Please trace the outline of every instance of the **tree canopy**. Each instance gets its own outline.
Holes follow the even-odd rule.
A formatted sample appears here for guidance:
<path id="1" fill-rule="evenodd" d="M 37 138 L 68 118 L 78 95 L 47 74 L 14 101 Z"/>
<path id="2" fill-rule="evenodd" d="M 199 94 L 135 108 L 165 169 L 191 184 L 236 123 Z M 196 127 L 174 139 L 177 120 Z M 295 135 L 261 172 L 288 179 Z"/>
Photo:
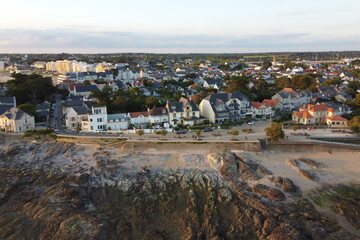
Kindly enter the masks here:
<path id="1" fill-rule="evenodd" d="M 272 122 L 270 126 L 270 127 L 265 128 L 265 132 L 266 134 L 271 140 L 278 141 L 286 136 L 282 128 L 282 124 L 274 122 Z"/>
<path id="2" fill-rule="evenodd" d="M 42 102 L 51 98 L 53 93 L 57 92 L 57 88 L 53 86 L 51 78 L 47 77 L 43 77 L 37 74 L 26 75 L 24 74 L 17 73 L 11 75 L 14 79 L 7 82 L 8 95 L 16 97 L 18 104 L 22 104 L 27 102 L 35 104 Z"/>
<path id="3" fill-rule="evenodd" d="M 348 121 L 348 125 L 350 130 L 358 134 L 360 134 L 360 116 L 355 116 L 354 118 Z"/>

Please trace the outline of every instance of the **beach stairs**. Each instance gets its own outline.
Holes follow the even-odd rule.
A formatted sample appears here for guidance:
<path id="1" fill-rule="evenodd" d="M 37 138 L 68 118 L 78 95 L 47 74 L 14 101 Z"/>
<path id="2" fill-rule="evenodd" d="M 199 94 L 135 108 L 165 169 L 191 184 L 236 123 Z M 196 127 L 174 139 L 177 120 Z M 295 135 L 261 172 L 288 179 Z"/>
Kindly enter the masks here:
<path id="1" fill-rule="evenodd" d="M 267 154 L 268 152 L 266 139 L 258 139 L 259 141 L 261 150 L 263 154 Z"/>

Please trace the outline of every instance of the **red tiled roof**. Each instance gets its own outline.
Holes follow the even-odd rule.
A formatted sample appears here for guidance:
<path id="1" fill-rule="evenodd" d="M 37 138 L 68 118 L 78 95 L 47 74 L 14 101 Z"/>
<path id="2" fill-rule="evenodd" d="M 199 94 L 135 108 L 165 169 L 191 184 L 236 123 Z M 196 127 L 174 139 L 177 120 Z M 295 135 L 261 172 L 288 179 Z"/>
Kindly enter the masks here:
<path id="1" fill-rule="evenodd" d="M 300 118 L 304 118 L 306 119 L 313 118 L 313 117 L 308 111 L 305 110 L 298 112 L 292 114 Z"/>
<path id="2" fill-rule="evenodd" d="M 148 112 L 144 111 L 146 112 L 131 112 L 130 115 L 131 118 L 136 118 L 140 116 L 148 117 L 149 116 Z"/>
<path id="3" fill-rule="evenodd" d="M 336 115 L 333 115 L 329 117 L 326 118 L 330 120 L 341 121 L 346 121 L 348 120 L 340 116 Z"/>
<path id="4" fill-rule="evenodd" d="M 263 104 L 269 107 L 274 107 L 278 105 L 279 103 L 279 101 L 275 100 L 265 99 L 262 101 L 262 105 Z"/>
<path id="5" fill-rule="evenodd" d="M 284 89 L 280 91 L 292 92 L 296 92 L 291 88 L 284 88 Z"/>
<path id="6" fill-rule="evenodd" d="M 328 111 L 329 108 L 324 104 L 319 105 L 307 104 L 305 106 L 301 107 L 301 109 L 306 110 L 312 111 L 313 112 L 324 111 Z"/>
<path id="7" fill-rule="evenodd" d="M 255 102 L 251 101 L 251 105 L 256 108 L 259 109 L 263 104 L 259 102 Z"/>

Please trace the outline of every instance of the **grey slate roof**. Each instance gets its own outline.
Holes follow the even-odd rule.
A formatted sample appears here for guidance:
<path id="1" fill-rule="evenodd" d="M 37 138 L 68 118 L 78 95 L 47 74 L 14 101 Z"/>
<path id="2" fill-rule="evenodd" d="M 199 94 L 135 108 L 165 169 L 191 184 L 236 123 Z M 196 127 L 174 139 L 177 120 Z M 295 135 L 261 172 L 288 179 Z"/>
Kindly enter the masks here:
<path id="1" fill-rule="evenodd" d="M 108 117 L 108 121 L 113 120 L 117 120 L 121 121 L 122 119 L 126 121 L 128 120 L 128 115 L 125 113 L 122 113 L 118 114 L 109 114 Z"/>
<path id="2" fill-rule="evenodd" d="M 14 120 L 18 120 L 20 119 L 27 114 L 28 115 L 30 114 L 28 114 L 22 110 L 15 107 L 14 107 L 12 108 L 6 112 L 2 114 L 2 116 L 6 116 L 9 119 Z"/>
<path id="3" fill-rule="evenodd" d="M 85 115 L 89 112 L 88 111 L 87 107 L 81 106 L 76 106 L 72 108 L 74 109 L 74 111 L 79 115 Z"/>
<path id="4" fill-rule="evenodd" d="M 84 85 L 82 86 L 75 86 L 75 89 L 77 93 L 82 92 L 89 92 L 99 90 L 99 88 L 95 85 Z"/>
<path id="5" fill-rule="evenodd" d="M 188 105 L 190 105 L 192 109 L 192 111 L 199 111 L 199 108 L 193 102 L 187 101 L 183 101 L 185 102 L 168 102 L 169 111 L 170 113 L 177 112 L 184 112 L 184 108 Z"/>
<path id="6" fill-rule="evenodd" d="M 15 107 L 16 105 L 16 98 L 14 97 L 0 97 L 0 105 L 11 105 Z"/>
<path id="7" fill-rule="evenodd" d="M 248 97 L 242 93 L 240 92 L 234 92 L 230 93 L 222 92 L 224 93 L 220 93 L 212 94 L 206 97 L 205 99 L 210 101 L 211 104 L 213 104 L 219 99 L 225 102 L 229 101 L 230 99 L 234 99 L 234 98 L 238 99 L 242 101 L 245 100 L 249 101 Z"/>
<path id="8" fill-rule="evenodd" d="M 1 115 L 11 109 L 13 107 L 10 105 L 0 105 L 0 115 Z"/>
<path id="9" fill-rule="evenodd" d="M 81 100 L 84 98 L 81 96 L 80 96 L 71 95 L 67 97 L 67 99 L 68 101 Z"/>
<path id="10" fill-rule="evenodd" d="M 66 101 L 65 103 L 65 107 L 70 108 L 68 107 L 83 106 L 84 104 L 85 103 L 81 100 L 75 100 L 71 101 Z"/>

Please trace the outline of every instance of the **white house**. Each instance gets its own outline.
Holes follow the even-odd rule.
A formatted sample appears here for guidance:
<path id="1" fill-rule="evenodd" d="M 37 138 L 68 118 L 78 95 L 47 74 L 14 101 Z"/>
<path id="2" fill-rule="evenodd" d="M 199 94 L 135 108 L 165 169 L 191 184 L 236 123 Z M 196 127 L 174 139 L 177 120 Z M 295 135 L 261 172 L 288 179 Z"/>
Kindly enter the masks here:
<path id="1" fill-rule="evenodd" d="M 86 132 L 93 132 L 95 133 L 101 131 L 106 131 L 107 129 L 107 125 L 108 119 L 107 110 L 106 106 L 92 106 L 91 109 L 91 113 L 89 113 L 87 119 L 83 121 L 82 122 L 82 130 Z"/>
<path id="2" fill-rule="evenodd" d="M 130 122 L 130 123 L 134 125 L 135 127 L 147 125 L 150 121 L 149 120 L 149 116 L 148 112 L 131 112 L 130 114 L 129 112 Z"/>
<path id="3" fill-rule="evenodd" d="M 209 120 L 213 123 L 220 123 L 230 121 L 236 121 L 242 119 L 246 117 L 252 117 L 252 108 L 249 101 L 248 97 L 240 92 L 231 92 L 233 93 L 220 92 L 222 93 L 212 94 L 203 99 L 200 104 L 199 107 L 202 116 Z"/>
<path id="4" fill-rule="evenodd" d="M 149 119 L 150 123 L 153 124 L 161 124 L 165 123 L 169 121 L 167 109 L 164 107 L 158 107 L 154 106 L 152 109 L 148 109 Z"/>
<path id="5" fill-rule="evenodd" d="M 310 90 L 305 90 L 298 92 L 294 91 L 292 88 L 284 88 L 284 89 L 277 93 L 272 97 L 272 100 L 276 100 L 280 102 L 284 109 L 288 110 L 292 110 L 293 108 L 301 106 L 310 102 L 312 98 L 312 94 Z"/>
<path id="6" fill-rule="evenodd" d="M 81 129 L 82 124 L 82 120 L 83 121 L 87 120 L 88 116 L 88 108 L 84 106 L 74 106 L 76 107 L 71 107 L 67 109 L 67 115 L 66 113 L 65 123 L 68 129 L 73 131 L 78 129 L 79 126 Z"/>
<path id="7" fill-rule="evenodd" d="M 12 108 L 1 115 L 0 116 L 0 128 L 2 131 L 11 132 L 23 132 L 27 130 L 30 130 L 35 129 L 35 121 L 34 116 L 28 114 L 22 110 L 15 107 Z"/>
<path id="8" fill-rule="evenodd" d="M 192 126 L 201 122 L 200 114 L 200 110 L 199 109 L 194 103 L 183 98 L 178 102 L 168 102 L 166 106 L 168 113 L 169 119 L 168 117 L 169 122 L 172 126 L 176 126 L 177 124 L 188 125 Z"/>
<path id="9" fill-rule="evenodd" d="M 265 118 L 269 118 L 272 116 L 274 116 L 275 111 L 273 111 L 271 106 L 267 106 L 266 104 L 258 102 L 253 102 L 253 101 L 251 102 L 252 108 L 252 118 L 258 117 Z"/>
<path id="10" fill-rule="evenodd" d="M 122 113 L 120 114 L 110 114 L 108 115 L 108 119 L 107 126 L 108 130 L 123 130 L 128 129 L 129 123 L 129 118 L 128 114 Z"/>

